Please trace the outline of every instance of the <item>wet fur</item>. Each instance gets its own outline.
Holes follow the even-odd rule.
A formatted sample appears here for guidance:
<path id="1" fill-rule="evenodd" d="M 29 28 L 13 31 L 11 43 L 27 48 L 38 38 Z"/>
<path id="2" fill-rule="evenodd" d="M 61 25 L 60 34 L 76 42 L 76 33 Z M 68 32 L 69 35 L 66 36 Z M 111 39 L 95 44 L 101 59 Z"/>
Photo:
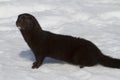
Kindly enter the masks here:
<path id="1" fill-rule="evenodd" d="M 120 60 L 118 59 L 114 59 L 110 57 L 103 55 L 101 51 L 91 42 L 82 38 L 78 38 L 70 36 L 64 35 L 56 34 L 43 30 L 35 18 L 35 17 L 29 14 L 22 14 L 20 15 L 19 15 L 17 20 L 16 23 L 17 26 L 20 27 L 20 31 L 22 34 L 29 47 L 30 47 L 34 54 L 36 59 L 36 62 L 34 62 L 32 68 L 39 68 L 45 58 L 45 57 L 49 57 L 65 61 L 71 64 L 80 65 L 81 69 L 82 68 L 85 66 L 93 66 L 97 64 L 99 64 L 110 67 L 115 68 L 120 68 Z"/>

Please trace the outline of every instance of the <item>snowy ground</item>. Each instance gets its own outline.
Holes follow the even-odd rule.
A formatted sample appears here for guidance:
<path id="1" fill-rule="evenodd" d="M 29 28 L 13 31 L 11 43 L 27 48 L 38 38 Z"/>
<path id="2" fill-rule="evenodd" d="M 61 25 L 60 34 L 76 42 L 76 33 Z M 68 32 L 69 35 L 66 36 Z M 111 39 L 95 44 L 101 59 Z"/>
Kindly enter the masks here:
<path id="1" fill-rule="evenodd" d="M 86 67 L 82 69 L 81 69 L 77 66 L 75 66 L 48 58 L 44 61 L 44 63 L 40 68 L 35 70 L 31 69 L 32 64 L 34 61 L 34 57 L 28 46 L 27 46 L 15 24 L 18 14 L 25 13 L 31 13 L 37 18 L 41 25 L 43 29 L 51 31 L 51 32 L 82 37 L 92 41 L 93 42 L 101 49 L 104 54 L 117 58 L 120 58 L 120 36 L 119 38 L 120 32 L 120 0 L 0 0 L 0 54 L 0 80 L 54 80 L 103 80 L 101 79 L 108 80 L 119 80 L 120 78 L 120 69 L 107 68 L 99 65 L 98 66 L 90 67 Z"/>

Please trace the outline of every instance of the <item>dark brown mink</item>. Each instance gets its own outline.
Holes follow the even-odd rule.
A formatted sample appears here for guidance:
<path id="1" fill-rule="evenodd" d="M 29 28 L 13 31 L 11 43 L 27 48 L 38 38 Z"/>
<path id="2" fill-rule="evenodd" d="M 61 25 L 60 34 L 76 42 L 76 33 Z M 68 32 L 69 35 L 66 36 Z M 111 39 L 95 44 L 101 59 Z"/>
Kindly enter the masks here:
<path id="1" fill-rule="evenodd" d="M 45 58 L 45 57 L 49 57 L 60 60 L 67 62 L 71 64 L 78 65 L 82 68 L 86 66 L 93 66 L 99 64 L 103 65 L 104 66 L 115 68 L 120 68 L 120 59 L 116 59 L 105 55 L 98 49 L 96 45 L 95 45 L 91 42 L 82 38 L 78 38 L 70 36 L 57 34 L 52 33 L 48 31 L 43 30 L 36 19 L 35 18 L 35 17 L 30 14 L 26 13 L 22 14 L 20 14 L 17 19 L 16 24 L 20 31 L 24 39 L 25 40 L 35 56 L 36 61 L 33 64 L 32 68 L 38 68 L 40 67 L 42 63 Z"/>

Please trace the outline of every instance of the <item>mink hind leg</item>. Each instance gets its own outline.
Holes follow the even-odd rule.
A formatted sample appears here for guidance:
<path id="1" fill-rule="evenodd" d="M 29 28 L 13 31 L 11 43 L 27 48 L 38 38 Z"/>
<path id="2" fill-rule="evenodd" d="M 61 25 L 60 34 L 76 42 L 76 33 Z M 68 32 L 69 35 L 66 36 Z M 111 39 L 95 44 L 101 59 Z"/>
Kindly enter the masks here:
<path id="1" fill-rule="evenodd" d="M 77 50 L 79 51 L 76 51 L 74 56 L 73 57 L 73 63 L 80 66 L 80 68 L 84 68 L 85 66 L 88 67 L 94 66 L 94 65 L 98 64 L 97 58 L 96 60 L 94 57 L 94 55 L 93 57 L 91 53 L 87 53 L 86 51 Z M 90 55 L 89 56 L 89 54 L 90 54 Z"/>

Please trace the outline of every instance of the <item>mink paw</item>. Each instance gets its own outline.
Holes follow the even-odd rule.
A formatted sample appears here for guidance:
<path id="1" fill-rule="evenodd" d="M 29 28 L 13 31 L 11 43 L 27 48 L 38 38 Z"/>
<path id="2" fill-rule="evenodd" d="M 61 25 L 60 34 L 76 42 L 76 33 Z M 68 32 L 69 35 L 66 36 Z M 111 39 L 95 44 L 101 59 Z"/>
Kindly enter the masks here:
<path id="1" fill-rule="evenodd" d="M 32 69 L 36 69 L 40 67 L 40 64 L 38 62 L 34 62 L 32 68 Z"/>
<path id="2" fill-rule="evenodd" d="M 80 65 L 80 68 L 84 68 L 85 66 L 84 65 Z"/>

